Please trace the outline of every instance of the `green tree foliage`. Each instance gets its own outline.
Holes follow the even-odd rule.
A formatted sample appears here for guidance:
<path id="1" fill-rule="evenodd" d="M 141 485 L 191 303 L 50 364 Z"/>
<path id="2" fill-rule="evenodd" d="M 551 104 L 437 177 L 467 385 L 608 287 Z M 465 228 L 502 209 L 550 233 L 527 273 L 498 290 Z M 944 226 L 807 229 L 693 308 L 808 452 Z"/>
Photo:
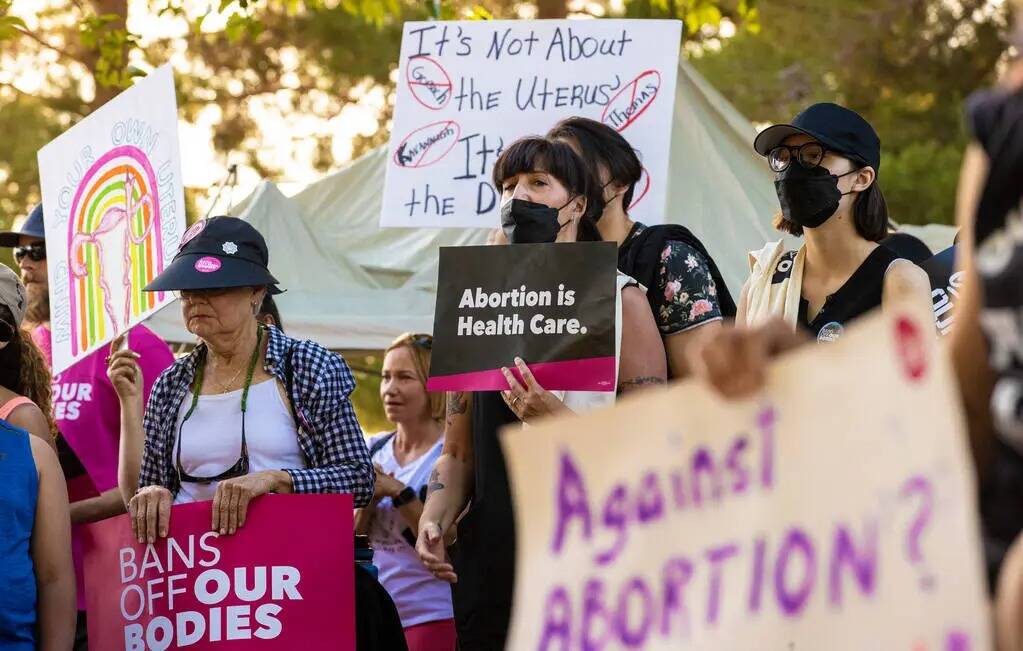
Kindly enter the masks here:
<path id="1" fill-rule="evenodd" d="M 1005 9 L 985 0 L 862 0 L 838 3 L 831 0 L 775 0 L 759 3 L 759 32 L 741 32 L 715 50 L 705 48 L 693 60 L 699 70 L 752 121 L 763 123 L 787 121 L 807 105 L 820 101 L 835 101 L 861 112 L 876 128 L 882 140 L 883 157 L 879 178 L 894 220 L 905 223 L 952 223 L 957 174 L 966 137 L 962 122 L 962 102 L 969 93 L 992 82 L 994 70 L 1005 48 L 999 36 L 1006 24 Z"/>

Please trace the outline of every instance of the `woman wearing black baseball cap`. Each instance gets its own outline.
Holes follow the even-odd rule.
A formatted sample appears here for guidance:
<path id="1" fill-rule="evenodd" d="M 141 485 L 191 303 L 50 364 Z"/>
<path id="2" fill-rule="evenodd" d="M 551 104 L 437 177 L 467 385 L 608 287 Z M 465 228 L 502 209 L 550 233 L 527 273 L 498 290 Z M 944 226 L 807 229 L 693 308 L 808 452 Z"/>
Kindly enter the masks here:
<path id="1" fill-rule="evenodd" d="M 195 349 L 164 372 L 154 384 L 148 404 L 143 406 L 141 378 L 131 350 L 111 355 L 109 374 L 120 398 L 123 417 L 120 486 L 127 500 L 136 536 L 140 542 L 166 536 L 171 505 L 213 499 L 212 528 L 228 535 L 244 524 L 249 501 L 266 493 L 352 492 L 356 507 L 367 505 L 374 492 L 375 472 L 349 396 L 356 384 L 344 359 L 313 342 L 291 339 L 275 327 L 256 321 L 265 294 L 281 292 L 268 268 L 268 251 L 263 237 L 249 224 L 233 217 L 213 217 L 190 227 L 173 262 L 148 285 L 145 290 L 179 292 L 185 326 L 201 340 Z"/>
<path id="2" fill-rule="evenodd" d="M 819 103 L 804 110 L 789 124 L 773 125 L 755 138 L 754 149 L 766 158 L 776 176 L 775 185 L 781 210 L 774 223 L 779 230 L 805 238 L 805 244 L 796 251 L 786 251 L 781 241 L 769 244 L 751 255 L 751 275 L 743 289 L 736 321 L 749 326 L 759 325 L 779 316 L 794 330 L 802 330 L 821 341 L 835 341 L 849 322 L 881 304 L 883 288 L 888 278 L 927 286 L 924 272 L 879 243 L 889 232 L 888 210 L 877 180 L 880 166 L 880 140 L 868 122 L 852 110 L 830 103 Z"/>
<path id="3" fill-rule="evenodd" d="M 742 290 L 736 322 L 742 327 L 722 329 L 690 355 L 693 371 L 727 397 L 743 397 L 757 390 L 764 381 L 766 365 L 771 358 L 804 342 L 806 332 L 820 342 L 833 341 L 842 335 L 846 324 L 879 305 L 884 297 L 930 304 L 930 284 L 923 270 L 877 243 L 888 234 L 888 212 L 876 180 L 880 163 L 880 141 L 872 127 L 859 114 L 835 104 L 815 104 L 798 115 L 791 124 L 771 126 L 757 136 L 753 148 L 767 159 L 776 176 L 775 183 L 781 209 L 775 227 L 806 239 L 798 251 L 786 251 L 780 241 L 751 254 L 751 275 Z"/>

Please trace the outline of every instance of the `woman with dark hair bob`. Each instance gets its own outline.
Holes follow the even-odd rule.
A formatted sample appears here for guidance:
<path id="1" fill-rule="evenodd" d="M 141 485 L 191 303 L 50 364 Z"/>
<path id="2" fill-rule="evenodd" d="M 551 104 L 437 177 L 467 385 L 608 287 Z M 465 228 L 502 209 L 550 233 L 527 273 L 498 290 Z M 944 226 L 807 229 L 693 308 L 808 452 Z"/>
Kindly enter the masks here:
<path id="1" fill-rule="evenodd" d="M 452 594 L 460 649 L 504 649 L 510 614 L 514 576 L 515 534 L 513 508 L 503 455 L 497 436 L 498 429 L 518 423 L 533 423 L 549 415 L 582 411 L 613 403 L 616 392 L 549 392 L 539 385 L 522 359 L 514 361 L 524 381 L 520 382 L 505 368 L 508 391 L 448 394 L 445 442 L 430 479 L 427 498 L 420 521 L 417 549 L 422 560 L 436 577 L 454 583 Z M 599 184 L 574 150 L 562 141 L 535 137 L 522 139 L 510 145 L 494 164 L 493 181 L 502 198 L 502 227 L 508 243 L 562 243 L 601 239 L 597 224 L 604 207 Z M 663 349 L 651 311 L 643 294 L 631 278 L 619 272 L 617 283 L 619 314 L 615 327 L 619 393 L 665 383 L 666 371 Z M 471 499 L 469 510 L 458 523 L 458 551 L 453 563 L 448 561 L 444 542 Z"/>

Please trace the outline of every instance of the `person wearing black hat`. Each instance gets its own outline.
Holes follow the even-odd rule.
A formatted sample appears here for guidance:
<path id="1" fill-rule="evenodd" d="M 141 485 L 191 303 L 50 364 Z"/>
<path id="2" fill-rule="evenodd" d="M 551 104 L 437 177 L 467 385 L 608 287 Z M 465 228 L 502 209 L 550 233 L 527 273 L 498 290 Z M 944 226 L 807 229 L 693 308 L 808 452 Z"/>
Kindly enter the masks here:
<path id="1" fill-rule="evenodd" d="M 178 292 L 185 327 L 200 339 L 197 347 L 162 374 L 144 406 L 133 353 L 121 352 L 111 355 L 109 373 L 120 397 L 123 421 L 120 480 L 138 540 L 151 542 L 167 535 L 171 505 L 213 499 L 212 528 L 222 534 L 233 534 L 245 521 L 248 502 L 266 493 L 352 493 L 356 507 L 366 506 L 374 494 L 375 472 L 350 397 L 356 383 L 344 359 L 313 342 L 291 339 L 275 327 L 262 324 L 256 318 L 266 293 L 281 293 L 268 267 L 268 251 L 262 235 L 247 222 L 231 217 L 215 217 L 198 222 L 186 232 L 174 260 L 144 290 Z"/>
<path id="2" fill-rule="evenodd" d="M 805 238 L 805 244 L 796 251 L 787 251 L 779 240 L 751 254 L 751 276 L 744 287 L 738 310 L 737 323 L 755 327 L 779 316 L 793 329 L 799 329 L 822 341 L 835 341 L 851 321 L 881 304 L 886 278 L 918 286 L 922 292 L 927 286 L 925 274 L 909 261 L 901 260 L 894 251 L 877 243 L 888 235 L 889 220 L 887 208 L 877 180 L 881 161 L 880 140 L 871 125 L 854 111 L 828 102 L 809 106 L 789 124 L 775 125 L 757 135 L 753 149 L 766 158 L 776 176 L 775 185 L 781 210 L 774 224 L 779 230 Z"/>
<path id="3" fill-rule="evenodd" d="M 108 344 L 45 383 L 52 388 L 52 398 L 49 402 L 58 434 L 56 444 L 61 464 L 68 482 L 76 573 L 78 583 L 79 615 L 75 649 L 87 649 L 87 625 L 85 615 L 83 558 L 79 539 L 83 533 L 79 524 L 93 522 L 124 513 L 125 506 L 118 488 L 118 470 L 120 411 L 114 388 L 107 376 L 105 359 L 111 352 Z M 44 367 L 52 363 L 47 249 L 43 206 L 38 204 L 18 230 L 0 233 L 0 247 L 12 247 L 26 290 L 25 324 L 30 327 L 31 337 L 45 358 Z M 146 326 L 141 323 L 130 330 L 126 346 L 139 356 L 144 396 L 148 396 L 157 376 L 173 362 L 173 354 L 168 345 Z M 49 375 L 49 367 L 42 371 Z"/>

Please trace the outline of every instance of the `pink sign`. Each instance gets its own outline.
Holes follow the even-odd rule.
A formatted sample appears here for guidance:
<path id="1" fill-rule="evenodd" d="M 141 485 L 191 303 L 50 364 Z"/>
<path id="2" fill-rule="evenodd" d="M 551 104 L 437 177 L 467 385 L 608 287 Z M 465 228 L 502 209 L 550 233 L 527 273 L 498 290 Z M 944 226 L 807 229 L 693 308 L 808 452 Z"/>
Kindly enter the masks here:
<path id="1" fill-rule="evenodd" d="M 221 536 L 211 530 L 211 501 L 172 507 L 169 536 L 152 544 L 138 544 L 132 534 L 129 517 L 125 515 L 85 526 L 85 568 L 90 648 L 107 650 L 156 651 L 186 647 L 197 651 L 243 649 L 272 650 L 297 649 L 334 649 L 348 651 L 355 649 L 353 514 L 351 495 L 271 495 L 251 502 L 245 524 L 235 535 Z"/>

